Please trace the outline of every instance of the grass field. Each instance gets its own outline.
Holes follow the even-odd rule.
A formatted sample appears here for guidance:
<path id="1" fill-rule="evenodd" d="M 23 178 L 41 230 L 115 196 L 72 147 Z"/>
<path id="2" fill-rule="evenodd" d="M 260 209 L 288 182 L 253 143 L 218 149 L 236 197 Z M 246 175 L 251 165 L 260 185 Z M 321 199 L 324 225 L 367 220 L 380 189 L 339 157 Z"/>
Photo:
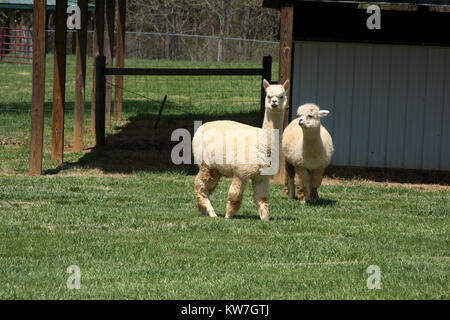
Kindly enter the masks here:
<path id="1" fill-rule="evenodd" d="M 10 143 L 0 146 L 0 299 L 449 299 L 450 251 L 450 190 L 449 186 L 382 183 L 355 178 L 347 179 L 327 178 L 319 191 L 321 199 L 316 205 L 304 205 L 287 199 L 280 185 L 271 185 L 271 220 L 266 223 L 260 221 L 248 185 L 241 210 L 232 221 L 223 219 L 230 179 L 223 179 L 211 200 L 220 219 L 199 216 L 193 191 L 196 169 L 194 165 L 174 166 L 170 164 L 171 132 L 175 128 L 193 129 L 193 121 L 232 117 L 252 124 L 258 116 L 259 84 L 257 79 L 210 79 L 206 82 L 200 79 L 148 80 L 133 78 L 126 87 L 148 98 L 126 93 L 124 111 L 126 121 L 116 124 L 109 132 L 106 149 L 71 153 L 71 119 L 73 107 L 73 89 L 68 89 L 67 100 L 65 165 L 50 163 L 50 111 L 46 112 L 44 176 L 27 177 L 30 84 L 18 76 L 30 72 L 29 66 L 0 66 L 0 130 Z M 369 265 L 378 265 L 381 271 L 381 289 L 367 289 L 368 270 Z M 66 284 L 70 275 L 66 269 L 73 264 L 82 272 L 80 290 L 69 290 Z M 158 130 L 152 127 L 163 94 L 170 96 Z M 163 62 L 128 61 L 126 65 L 157 64 L 162 67 Z M 187 62 L 165 63 L 171 66 L 193 66 Z M 92 143 L 93 137 L 86 130 L 86 147 Z M 69 66 L 67 78 L 74 80 L 73 68 Z M 86 126 L 89 126 L 89 106 L 86 106 Z M 3 75 L 15 72 L 17 76 L 6 79 Z M 51 101 L 51 86 L 47 91 L 47 101 Z M 51 79 L 52 71 L 49 66 L 47 79 Z M 236 88 L 243 92 L 233 97 Z M 91 92 L 88 79 L 86 93 Z"/>

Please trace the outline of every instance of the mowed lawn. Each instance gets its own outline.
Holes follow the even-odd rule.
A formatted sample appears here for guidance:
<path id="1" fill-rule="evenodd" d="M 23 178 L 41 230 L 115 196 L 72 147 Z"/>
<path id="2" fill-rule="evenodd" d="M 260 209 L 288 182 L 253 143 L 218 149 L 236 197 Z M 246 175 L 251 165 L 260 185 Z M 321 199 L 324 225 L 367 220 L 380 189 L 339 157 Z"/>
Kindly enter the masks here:
<path id="1" fill-rule="evenodd" d="M 9 85 L 0 77 L 0 106 L 3 129 L 10 128 L 7 145 L 0 145 L 0 299 L 450 299 L 450 281 L 450 188 L 443 186 L 423 186 L 375 183 L 357 179 L 327 179 L 319 191 L 321 199 L 316 205 L 304 205 L 287 199 L 280 185 L 271 185 L 270 222 L 261 222 L 251 196 L 251 185 L 247 186 L 242 207 L 232 220 L 224 220 L 229 179 L 223 179 L 212 197 L 212 203 L 221 218 L 215 219 L 199 215 L 193 190 L 196 169 L 194 165 L 178 167 L 157 163 L 168 162 L 171 147 L 170 134 L 173 128 L 184 127 L 192 130 L 193 120 L 234 117 L 252 122 L 258 114 L 258 79 L 230 82 L 226 79 L 209 79 L 210 84 L 220 93 L 207 96 L 200 79 L 187 83 L 182 79 L 156 82 L 133 79 L 128 88 L 148 98 L 128 94 L 124 108 L 124 122 L 115 124 L 109 132 L 107 147 L 102 151 L 71 152 L 71 113 L 73 94 L 67 96 L 65 165 L 60 166 L 50 161 L 51 133 L 48 128 L 52 114 L 46 111 L 46 122 L 43 177 L 27 177 L 29 109 L 28 90 L 18 96 L 1 88 Z M 377 265 L 381 273 L 381 289 L 369 289 L 367 267 Z M 81 270 L 80 289 L 69 289 L 67 267 L 76 265 Z M 164 93 L 170 96 L 158 130 L 152 128 Z M 209 100 L 228 101 L 229 105 L 215 104 L 207 110 L 191 96 L 201 97 L 205 106 Z M 234 96 L 232 88 L 237 86 L 251 93 Z M 86 146 L 92 144 L 93 138 L 86 129 Z M 90 109 L 86 107 L 86 125 L 88 129 Z M 22 66 L 16 74 L 30 72 Z M 168 65 L 193 66 L 179 62 Z M 68 79 L 75 79 L 69 67 Z M 51 92 L 49 88 L 46 100 L 51 101 Z M 52 80 L 50 67 L 46 78 Z"/>
<path id="2" fill-rule="evenodd" d="M 230 221 L 223 219 L 229 180 L 222 181 L 212 201 L 221 217 L 217 219 L 199 216 L 193 191 L 194 177 L 175 172 L 134 174 L 129 176 L 85 176 L 73 175 L 33 178 L 9 175 L 0 176 L 0 298 L 51 299 L 104 299 L 449 299 L 449 191 L 429 191 L 401 188 L 384 188 L 352 183 L 321 187 L 322 201 L 316 205 L 303 205 L 287 199 L 279 185 L 271 185 L 271 220 L 266 223 L 260 221 L 248 186 L 241 211 Z M 366 270 L 372 264 L 381 268 L 381 289 L 368 290 Z M 77 265 L 81 271 L 81 290 L 69 290 L 65 284 L 70 275 L 66 271 L 70 265 Z"/>

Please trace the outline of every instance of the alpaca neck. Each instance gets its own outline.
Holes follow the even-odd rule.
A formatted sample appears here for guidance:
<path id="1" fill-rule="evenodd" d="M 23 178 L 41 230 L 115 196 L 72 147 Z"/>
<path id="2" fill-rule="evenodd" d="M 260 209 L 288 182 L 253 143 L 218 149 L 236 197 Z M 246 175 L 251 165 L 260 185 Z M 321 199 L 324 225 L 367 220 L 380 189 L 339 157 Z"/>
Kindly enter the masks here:
<path id="1" fill-rule="evenodd" d="M 316 143 L 319 139 L 320 141 L 320 125 L 319 127 L 309 128 L 303 128 L 302 126 L 303 134 L 303 143 L 305 144 L 309 144 Z"/>
<path id="2" fill-rule="evenodd" d="M 318 153 L 320 153 L 322 141 L 321 142 L 320 131 L 320 125 L 319 127 L 311 128 L 303 128 L 302 126 L 303 134 L 303 150 L 308 150 L 309 154 L 312 156 L 317 156 Z"/>
<path id="3" fill-rule="evenodd" d="M 284 111 L 276 112 L 272 112 L 267 108 L 266 107 L 264 119 L 262 127 L 264 129 L 278 129 L 278 158 L 280 162 L 281 160 L 281 151 L 282 139 L 283 129 L 284 115 Z M 273 145 L 272 147 L 271 145 L 269 154 L 273 152 Z"/>
<path id="4" fill-rule="evenodd" d="M 266 107 L 264 119 L 262 127 L 264 129 L 279 129 L 280 131 L 283 129 L 284 113 L 283 111 L 277 112 L 272 112 L 267 108 Z M 280 138 L 282 134 L 282 132 L 281 131 L 280 134 Z"/>

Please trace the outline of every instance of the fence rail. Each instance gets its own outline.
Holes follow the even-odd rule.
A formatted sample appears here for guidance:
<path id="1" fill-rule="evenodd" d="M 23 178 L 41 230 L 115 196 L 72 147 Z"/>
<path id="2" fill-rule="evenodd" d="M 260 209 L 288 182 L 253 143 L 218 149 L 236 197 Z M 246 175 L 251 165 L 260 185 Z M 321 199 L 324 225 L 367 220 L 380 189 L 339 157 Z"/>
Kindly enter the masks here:
<path id="1" fill-rule="evenodd" d="M 96 146 L 101 146 L 105 144 L 105 125 L 106 95 L 106 75 L 115 75 L 116 77 L 129 76 L 221 76 L 261 76 L 260 115 L 259 123 L 262 123 L 264 112 L 264 89 L 262 85 L 262 79 L 265 79 L 271 83 L 272 65 L 272 56 L 263 56 L 262 68 L 200 68 L 196 69 L 192 68 L 106 68 L 106 57 L 97 55 L 95 64 L 96 70 L 95 97 L 95 125 L 95 136 Z M 118 110 L 122 110 L 122 101 L 119 102 Z M 122 90 L 124 89 L 116 86 L 115 90 Z"/>
<path id="2" fill-rule="evenodd" d="M 240 75 L 245 76 L 254 76 L 261 75 L 264 70 L 256 68 L 196 68 L 198 69 L 191 68 L 161 68 L 105 68 L 105 75 L 141 75 L 176 76 L 236 76 Z"/>

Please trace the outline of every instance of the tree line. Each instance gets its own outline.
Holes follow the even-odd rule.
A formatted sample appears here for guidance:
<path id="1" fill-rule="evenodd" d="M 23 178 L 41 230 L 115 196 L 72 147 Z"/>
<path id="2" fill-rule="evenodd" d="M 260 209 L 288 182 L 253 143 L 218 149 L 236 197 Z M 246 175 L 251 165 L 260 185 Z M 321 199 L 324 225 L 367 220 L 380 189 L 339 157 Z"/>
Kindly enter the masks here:
<path id="1" fill-rule="evenodd" d="M 206 60 L 214 59 L 220 62 L 226 60 L 244 60 L 259 59 L 261 55 L 266 53 L 263 45 L 257 46 L 253 41 L 225 41 L 229 38 L 277 41 L 279 30 L 279 23 L 280 15 L 279 11 L 262 7 L 263 0 L 249 0 L 245 1 L 235 0 L 127 0 L 126 31 L 141 32 L 151 32 L 161 34 L 157 37 L 147 38 L 138 36 L 132 37 L 128 36 L 126 42 L 130 52 L 143 58 L 148 58 Z M 32 28 L 32 12 L 17 10 L 0 11 L 0 25 L 9 20 L 8 25 L 25 28 Z M 47 29 L 54 29 L 55 13 L 49 10 L 47 18 Z M 173 34 L 194 35 L 200 36 L 190 38 L 177 36 Z M 92 29 L 92 23 L 93 13 L 90 13 L 88 29 Z M 215 36 L 207 40 L 201 36 Z"/>
<path id="2" fill-rule="evenodd" d="M 225 39 L 229 37 L 247 39 L 270 40 L 277 40 L 280 16 L 279 11 L 262 7 L 262 0 L 251 0 L 245 1 L 231 0 L 129 0 L 127 6 L 127 30 L 139 32 L 155 32 L 163 34 L 184 34 L 212 36 L 218 36 L 216 52 L 217 62 L 224 61 Z M 179 37 L 166 35 L 161 37 L 163 57 L 167 59 L 175 59 L 184 46 Z M 251 55 L 251 42 L 245 41 L 240 45 L 245 57 Z M 202 48 L 197 42 L 196 50 L 204 50 L 208 48 Z"/>

